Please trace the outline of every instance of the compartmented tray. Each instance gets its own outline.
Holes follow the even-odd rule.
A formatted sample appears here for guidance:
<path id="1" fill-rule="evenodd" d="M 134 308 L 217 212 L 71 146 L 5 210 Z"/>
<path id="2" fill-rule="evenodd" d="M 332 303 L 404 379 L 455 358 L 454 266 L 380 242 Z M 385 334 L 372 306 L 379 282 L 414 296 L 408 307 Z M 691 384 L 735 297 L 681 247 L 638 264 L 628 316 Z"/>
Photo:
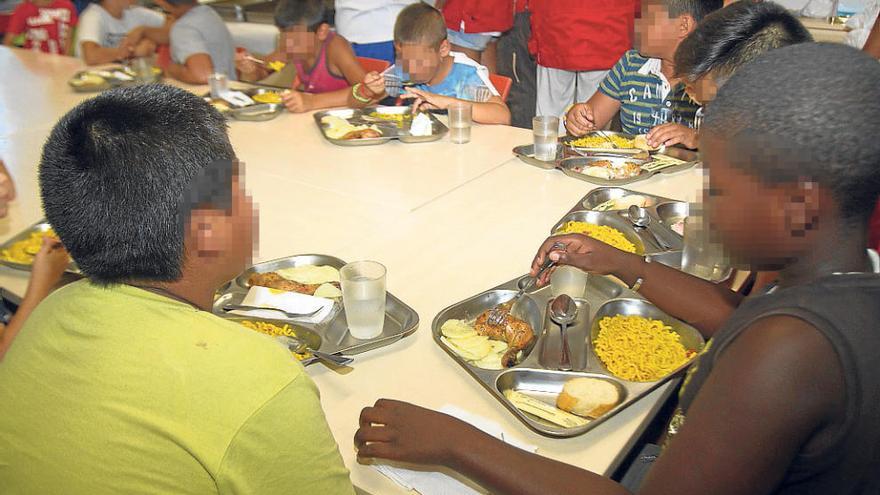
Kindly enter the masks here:
<path id="1" fill-rule="evenodd" d="M 461 357 L 441 340 L 441 326 L 449 319 L 471 321 L 481 313 L 510 300 L 516 294 L 518 278 L 495 287 L 444 309 L 433 319 L 432 332 L 435 342 L 489 392 L 526 425 L 537 432 L 551 437 L 573 437 L 587 432 L 635 402 L 662 384 L 681 373 L 688 364 L 683 365 L 659 380 L 646 382 L 629 381 L 615 376 L 603 364 L 594 351 L 592 343 L 598 333 L 598 322 L 603 316 L 634 315 L 660 320 L 677 332 L 685 349 L 699 352 L 705 341 L 696 329 L 665 314 L 635 293 L 605 277 L 589 275 L 584 297 L 575 299 L 578 309 L 578 316 L 567 331 L 571 357 L 572 371 L 558 371 L 561 346 L 560 328 L 549 319 L 547 308 L 552 298 L 551 289 L 547 286 L 528 293 L 533 303 L 526 305 L 524 319 L 532 325 L 536 335 L 534 346 L 525 350 L 521 361 L 508 369 L 494 370 L 480 368 Z M 597 378 L 611 383 L 618 389 L 618 401 L 612 408 L 581 426 L 563 427 L 518 409 L 505 395 L 506 390 L 514 390 L 555 408 L 556 398 L 567 381 L 579 377 Z"/>
<path id="2" fill-rule="evenodd" d="M 330 354 L 357 354 L 388 345 L 415 332 L 419 322 L 418 313 L 389 292 L 386 297 L 386 317 L 381 335 L 371 339 L 356 339 L 350 335 L 344 309 L 337 311 L 327 320 L 314 324 L 284 318 L 270 319 L 231 314 L 224 311 L 223 307 L 230 304 L 240 304 L 249 289 L 248 280 L 252 274 L 272 271 L 296 266 L 313 265 L 325 265 L 340 269 L 347 263 L 339 258 L 321 254 L 303 254 L 278 259 L 257 264 L 222 286 L 215 295 L 213 312 L 221 317 L 239 320 L 246 320 L 288 323 L 297 331 L 317 335 L 320 340 L 319 348 L 311 348 Z M 341 297 L 337 303 L 341 305 Z"/>
<path id="3" fill-rule="evenodd" d="M 211 104 L 223 115 L 228 119 L 233 119 L 243 121 L 266 121 L 276 118 L 284 109 L 283 103 L 263 103 L 255 102 L 255 104 L 242 107 L 236 107 L 227 101 L 217 98 L 211 98 L 210 93 L 203 95 L 203 98 Z M 250 87 L 252 88 L 235 89 L 241 92 L 252 98 L 257 95 L 263 94 L 274 93 L 280 94 L 284 91 L 278 88 L 262 87 Z"/>
<path id="4" fill-rule="evenodd" d="M 696 152 L 675 148 L 668 148 L 662 154 L 658 153 L 650 154 L 646 151 L 641 150 L 631 153 L 624 150 L 597 150 L 579 152 L 561 142 L 557 146 L 556 158 L 551 161 L 538 160 L 534 155 L 534 145 L 521 145 L 513 148 L 512 152 L 522 161 L 530 165 L 547 170 L 558 169 L 567 176 L 602 186 L 620 186 L 646 180 L 658 174 L 668 174 L 680 172 L 694 167 L 698 162 L 698 156 Z M 591 176 L 580 171 L 595 161 L 628 162 L 633 162 L 646 167 L 637 176 L 612 179 Z M 669 159 L 682 162 L 659 170 L 651 169 L 660 163 Z"/>
<path id="5" fill-rule="evenodd" d="M 379 145 L 395 139 L 405 143 L 417 143 L 437 141 L 443 137 L 448 131 L 448 127 L 444 124 L 431 112 L 425 112 L 431 120 L 432 126 L 431 136 L 412 136 L 409 131 L 412 119 L 403 119 L 400 126 L 396 121 L 371 116 L 370 114 L 396 114 L 405 115 L 411 113 L 412 106 L 369 106 L 359 109 L 339 109 L 316 112 L 313 116 L 316 124 L 322 135 L 327 141 L 340 146 L 360 146 Z M 327 135 L 327 125 L 322 122 L 323 117 L 334 116 L 345 120 L 354 125 L 361 125 L 376 126 L 382 134 L 380 138 L 344 139 L 332 138 Z"/>
<path id="6" fill-rule="evenodd" d="M 0 264 L 19 270 L 32 271 L 32 263 L 22 263 L 9 260 L 2 256 L 2 252 L 10 248 L 18 242 L 28 239 L 32 233 L 39 232 L 44 233 L 51 229 L 51 225 L 45 220 L 41 220 L 31 226 L 0 244 Z M 72 273 L 81 273 L 78 267 L 72 260 L 66 271 Z"/>
<path id="7" fill-rule="evenodd" d="M 86 93 L 98 92 L 117 87 L 135 85 L 145 83 L 138 79 L 134 70 L 126 66 L 117 65 L 112 67 L 90 69 L 76 72 L 72 78 L 68 80 L 68 84 L 75 92 Z M 161 69 L 153 66 L 152 70 L 155 78 L 153 82 L 158 82 L 161 78 L 163 73 Z"/>

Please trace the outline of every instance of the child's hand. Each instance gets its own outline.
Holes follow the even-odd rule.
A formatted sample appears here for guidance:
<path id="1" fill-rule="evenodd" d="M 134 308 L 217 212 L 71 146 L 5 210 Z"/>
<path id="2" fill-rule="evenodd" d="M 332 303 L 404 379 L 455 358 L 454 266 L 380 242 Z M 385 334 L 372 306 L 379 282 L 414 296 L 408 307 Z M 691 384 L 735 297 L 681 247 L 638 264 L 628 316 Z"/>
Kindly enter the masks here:
<path id="1" fill-rule="evenodd" d="M 624 264 L 625 259 L 629 254 L 602 242 L 581 234 L 553 235 L 543 243 L 533 261 L 530 275 L 536 276 L 542 264 L 548 256 L 560 265 L 571 265 L 584 271 L 604 275 L 618 273 Z M 546 270 L 537 284 L 542 286 L 549 282 L 552 270 Z M 558 242 L 565 246 L 564 251 L 553 247 Z"/>
<path id="2" fill-rule="evenodd" d="M 571 135 L 578 136 L 582 136 L 595 129 L 595 120 L 592 108 L 588 103 L 578 103 L 571 107 L 565 118 L 565 127 Z"/>
<path id="3" fill-rule="evenodd" d="M 253 56 L 249 52 L 243 50 L 235 52 L 234 61 L 236 69 L 242 74 L 247 75 L 252 75 L 258 73 L 258 66 L 254 61 L 249 58 Z"/>
<path id="4" fill-rule="evenodd" d="M 40 250 L 35 256 L 32 266 L 32 271 L 29 285 L 27 291 L 33 294 L 39 294 L 44 295 L 49 293 L 57 284 L 70 262 L 70 258 L 67 251 L 62 244 L 57 238 L 46 236 L 43 240 Z"/>
<path id="5" fill-rule="evenodd" d="M 378 96 L 385 93 L 385 80 L 384 76 L 375 71 L 371 71 L 364 76 L 363 84 L 367 89 L 371 91 L 374 96 Z"/>
<path id="6" fill-rule="evenodd" d="M 681 144 L 690 149 L 696 149 L 698 146 L 698 136 L 696 130 L 677 123 L 667 123 L 655 127 L 650 130 L 646 137 L 648 144 L 653 148 L 657 148 L 663 145 L 670 146 L 677 144 Z"/>
<path id="7" fill-rule="evenodd" d="M 313 108 L 313 95 L 294 90 L 282 92 L 282 100 L 286 108 L 293 113 L 301 113 L 309 111 Z"/>
<path id="8" fill-rule="evenodd" d="M 478 433 L 473 427 L 451 416 L 403 402 L 385 399 L 380 399 L 371 407 L 363 408 L 360 417 L 360 427 L 357 431 L 354 439 L 359 460 L 377 458 L 433 465 L 447 465 L 452 461 L 454 445 L 459 444 L 467 444 L 467 438 L 471 432 Z"/>
<path id="9" fill-rule="evenodd" d="M 414 99 L 413 105 L 413 113 L 426 110 L 435 109 L 446 109 L 454 102 L 458 99 L 440 95 L 414 88 L 407 88 L 407 92 L 400 97 L 403 99 Z"/>

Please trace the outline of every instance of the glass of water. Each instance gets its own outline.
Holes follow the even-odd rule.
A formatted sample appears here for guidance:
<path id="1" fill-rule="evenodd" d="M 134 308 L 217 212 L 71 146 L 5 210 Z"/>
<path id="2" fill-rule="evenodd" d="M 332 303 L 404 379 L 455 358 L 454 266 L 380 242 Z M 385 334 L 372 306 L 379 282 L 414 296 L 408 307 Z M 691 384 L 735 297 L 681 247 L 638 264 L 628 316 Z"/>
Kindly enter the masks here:
<path id="1" fill-rule="evenodd" d="M 382 333 L 385 317 L 386 289 L 386 269 L 382 264 L 372 261 L 358 261 L 346 264 L 340 271 L 341 284 L 343 296 L 343 305 L 350 334 L 357 339 L 368 339 L 377 337 Z"/>
<path id="2" fill-rule="evenodd" d="M 554 297 L 564 294 L 574 299 L 583 298 L 586 287 L 588 274 L 581 270 L 575 267 L 567 265 L 559 266 L 552 272 L 550 280 L 551 288 L 551 292 Z"/>
<path id="3" fill-rule="evenodd" d="M 450 138 L 453 143 L 460 144 L 468 143 L 470 139 L 472 120 L 472 104 L 467 102 L 460 101 L 449 104 L 448 111 L 448 118 L 450 134 Z"/>
<path id="4" fill-rule="evenodd" d="M 533 118 L 533 133 L 535 156 L 536 159 L 544 161 L 552 161 L 556 159 L 557 151 L 557 145 L 560 121 L 558 117 L 552 116 L 537 116 Z"/>

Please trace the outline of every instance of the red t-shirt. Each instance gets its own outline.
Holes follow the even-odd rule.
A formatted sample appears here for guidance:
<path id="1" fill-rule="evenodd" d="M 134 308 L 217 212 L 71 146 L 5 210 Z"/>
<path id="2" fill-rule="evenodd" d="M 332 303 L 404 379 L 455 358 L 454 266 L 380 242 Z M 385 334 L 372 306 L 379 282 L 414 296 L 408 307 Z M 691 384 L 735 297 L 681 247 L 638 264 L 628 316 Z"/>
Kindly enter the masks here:
<path id="1" fill-rule="evenodd" d="M 529 44 L 529 49 L 541 66 L 572 71 L 609 70 L 632 45 L 634 21 L 640 2 L 635 0 L 529 0 L 528 7 L 531 12 L 532 35 Z"/>
<path id="2" fill-rule="evenodd" d="M 42 7 L 34 4 L 29 1 L 24 1 L 14 11 L 9 23 L 8 32 L 14 35 L 26 34 L 24 48 L 36 50 L 54 54 L 64 54 L 67 38 L 72 35 L 72 29 L 78 20 L 74 4 L 69 0 L 55 0 L 48 6 Z"/>
<path id="3" fill-rule="evenodd" d="M 442 11 L 448 28 L 458 32 L 464 26 L 464 33 L 505 32 L 513 26 L 514 8 L 514 3 L 509 0 L 447 0 Z"/>

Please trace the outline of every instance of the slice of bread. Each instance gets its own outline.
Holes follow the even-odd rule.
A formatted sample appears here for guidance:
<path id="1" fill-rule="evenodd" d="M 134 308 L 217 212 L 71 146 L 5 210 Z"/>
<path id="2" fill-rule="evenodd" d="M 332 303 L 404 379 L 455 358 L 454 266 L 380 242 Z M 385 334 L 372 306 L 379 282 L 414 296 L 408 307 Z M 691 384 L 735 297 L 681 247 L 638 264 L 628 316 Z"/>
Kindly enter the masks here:
<path id="1" fill-rule="evenodd" d="M 582 417 L 596 418 L 615 407 L 620 400 L 618 388 L 609 381 L 596 378 L 583 377 L 572 379 L 565 383 L 562 391 L 557 398 L 556 407 Z"/>

